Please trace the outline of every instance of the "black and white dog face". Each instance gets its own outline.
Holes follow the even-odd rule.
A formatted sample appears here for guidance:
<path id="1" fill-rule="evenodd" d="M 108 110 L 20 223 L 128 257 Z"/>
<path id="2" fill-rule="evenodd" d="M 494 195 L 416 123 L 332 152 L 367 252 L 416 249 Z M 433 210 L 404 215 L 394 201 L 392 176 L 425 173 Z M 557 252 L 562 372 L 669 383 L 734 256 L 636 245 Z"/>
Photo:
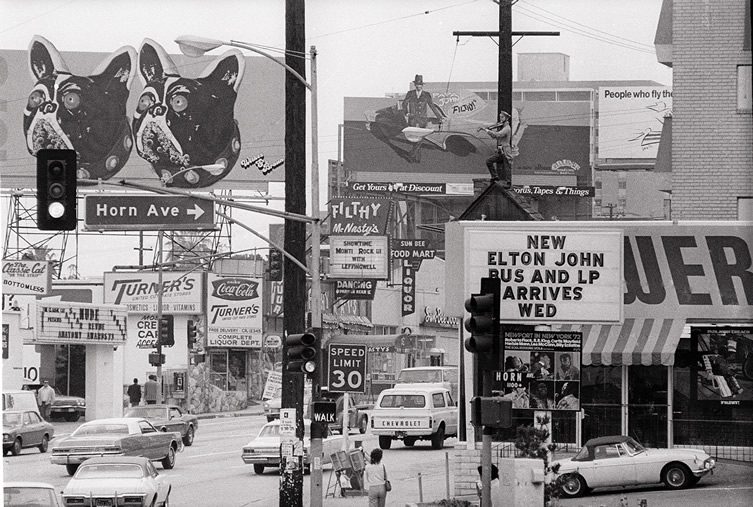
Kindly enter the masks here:
<path id="1" fill-rule="evenodd" d="M 209 186 L 225 177 L 238 159 L 240 150 L 240 134 L 234 116 L 234 106 L 238 89 L 244 73 L 244 60 L 239 50 L 231 50 L 218 57 L 196 79 L 181 77 L 173 61 L 160 45 L 149 39 L 145 39 L 139 51 L 138 68 L 145 88 L 138 102 L 132 123 L 137 151 L 139 155 L 150 163 L 162 181 L 169 185 L 187 188 L 200 188 Z"/>
<path id="2" fill-rule="evenodd" d="M 34 156 L 42 148 L 65 149 L 75 149 L 78 154 L 78 179 L 108 179 L 118 172 L 128 160 L 132 146 L 131 132 L 126 113 L 126 106 L 131 82 L 135 73 L 136 50 L 129 46 L 122 47 L 113 53 L 100 64 L 91 76 L 76 76 L 71 73 L 54 45 L 42 36 L 34 36 L 29 47 L 29 61 L 31 73 L 36 82 L 29 96 L 25 111 L 23 124 L 28 151 Z"/>

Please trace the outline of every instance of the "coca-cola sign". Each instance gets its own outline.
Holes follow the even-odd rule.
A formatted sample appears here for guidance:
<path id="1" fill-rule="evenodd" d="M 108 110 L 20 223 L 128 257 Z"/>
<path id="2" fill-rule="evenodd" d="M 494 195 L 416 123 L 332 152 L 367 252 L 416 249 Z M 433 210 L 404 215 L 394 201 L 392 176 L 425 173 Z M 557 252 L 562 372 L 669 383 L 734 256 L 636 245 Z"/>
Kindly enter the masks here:
<path id="1" fill-rule="evenodd" d="M 212 296 L 231 301 L 237 301 L 253 299 L 258 297 L 257 289 L 258 287 L 258 281 L 251 279 L 234 277 L 232 278 L 222 278 L 212 281 L 213 292 Z"/>

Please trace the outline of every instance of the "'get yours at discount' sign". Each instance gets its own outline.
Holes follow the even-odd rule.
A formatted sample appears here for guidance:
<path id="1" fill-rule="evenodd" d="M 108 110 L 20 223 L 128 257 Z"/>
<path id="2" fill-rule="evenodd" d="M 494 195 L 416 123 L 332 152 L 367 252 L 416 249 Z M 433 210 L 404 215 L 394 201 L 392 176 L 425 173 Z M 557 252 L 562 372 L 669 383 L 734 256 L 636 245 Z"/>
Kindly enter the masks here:
<path id="1" fill-rule="evenodd" d="M 468 230 L 469 278 L 472 282 L 471 292 L 479 291 L 478 280 L 483 277 L 499 277 L 502 281 L 500 314 L 502 322 L 621 322 L 622 302 L 622 251 L 623 239 L 621 231 L 579 231 L 556 228 L 549 230 L 519 230 Z"/>

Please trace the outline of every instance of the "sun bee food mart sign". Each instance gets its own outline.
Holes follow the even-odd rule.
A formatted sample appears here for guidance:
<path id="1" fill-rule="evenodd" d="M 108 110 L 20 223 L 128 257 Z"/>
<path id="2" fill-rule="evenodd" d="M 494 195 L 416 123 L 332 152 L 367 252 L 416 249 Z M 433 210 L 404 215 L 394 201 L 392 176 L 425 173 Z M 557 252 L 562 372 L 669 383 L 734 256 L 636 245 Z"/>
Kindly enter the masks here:
<path id="1" fill-rule="evenodd" d="M 499 277 L 502 281 L 500 312 L 502 322 L 533 323 L 617 323 L 622 321 L 622 261 L 623 235 L 621 229 L 569 226 L 560 223 L 504 222 L 455 222 L 448 225 L 446 236 L 447 266 L 462 266 L 464 269 L 448 270 L 448 300 L 462 301 L 472 293 L 478 292 L 481 277 Z"/>

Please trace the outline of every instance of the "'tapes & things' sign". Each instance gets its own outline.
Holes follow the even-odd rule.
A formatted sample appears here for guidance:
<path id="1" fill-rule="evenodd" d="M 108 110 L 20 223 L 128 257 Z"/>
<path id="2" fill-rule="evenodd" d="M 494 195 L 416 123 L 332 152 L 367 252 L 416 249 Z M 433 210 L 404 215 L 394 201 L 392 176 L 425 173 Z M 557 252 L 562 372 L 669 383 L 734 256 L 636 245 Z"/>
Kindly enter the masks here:
<path id="1" fill-rule="evenodd" d="M 533 232 L 521 230 L 468 231 L 470 281 L 485 277 L 499 277 L 502 281 L 500 314 L 502 322 L 620 322 L 622 317 L 622 232 L 606 230 L 577 231 L 560 228 Z"/>

